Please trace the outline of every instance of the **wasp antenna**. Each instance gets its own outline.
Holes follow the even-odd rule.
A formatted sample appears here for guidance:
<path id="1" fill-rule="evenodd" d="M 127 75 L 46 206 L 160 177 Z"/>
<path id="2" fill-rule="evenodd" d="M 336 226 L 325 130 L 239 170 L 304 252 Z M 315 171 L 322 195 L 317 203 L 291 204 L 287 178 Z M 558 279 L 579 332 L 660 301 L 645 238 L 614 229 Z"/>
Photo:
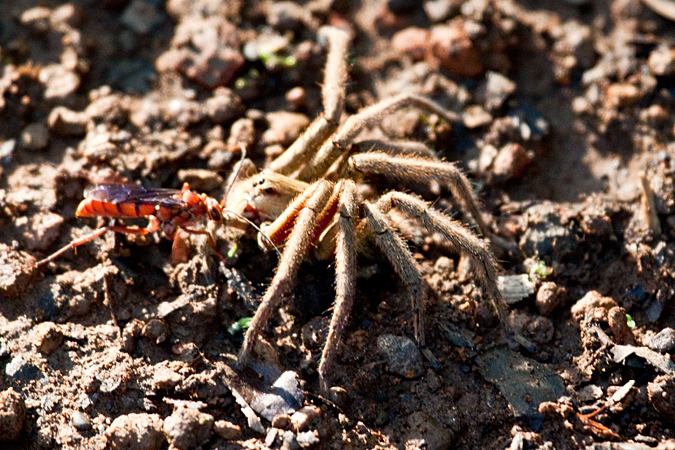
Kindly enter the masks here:
<path id="1" fill-rule="evenodd" d="M 224 207 L 225 201 L 229 195 L 234 185 L 240 174 L 244 161 L 246 157 L 246 145 L 240 141 L 237 145 L 241 152 L 241 157 L 234 169 L 234 175 L 230 177 L 229 184 L 226 190 L 225 195 L 221 203 Z"/>
<path id="2" fill-rule="evenodd" d="M 242 215 L 230 210 L 226 210 L 225 212 L 234 216 L 249 224 L 252 227 L 259 233 L 259 236 L 269 244 L 280 257 L 281 253 L 279 249 L 269 237 L 264 233 L 260 227 L 250 220 Z"/>

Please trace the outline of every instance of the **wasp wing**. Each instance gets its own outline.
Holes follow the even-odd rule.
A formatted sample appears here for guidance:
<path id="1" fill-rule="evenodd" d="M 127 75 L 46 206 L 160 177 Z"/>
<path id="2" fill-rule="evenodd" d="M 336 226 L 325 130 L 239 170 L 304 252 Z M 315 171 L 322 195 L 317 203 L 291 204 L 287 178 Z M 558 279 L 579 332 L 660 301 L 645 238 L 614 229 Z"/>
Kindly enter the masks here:
<path id="1" fill-rule="evenodd" d="M 181 195 L 182 191 L 174 189 L 158 188 L 150 188 L 138 185 L 130 184 L 97 184 L 85 188 L 84 195 L 85 198 L 113 204 L 132 202 L 170 207 L 180 207 L 186 204 L 181 198 L 174 198 Z"/>

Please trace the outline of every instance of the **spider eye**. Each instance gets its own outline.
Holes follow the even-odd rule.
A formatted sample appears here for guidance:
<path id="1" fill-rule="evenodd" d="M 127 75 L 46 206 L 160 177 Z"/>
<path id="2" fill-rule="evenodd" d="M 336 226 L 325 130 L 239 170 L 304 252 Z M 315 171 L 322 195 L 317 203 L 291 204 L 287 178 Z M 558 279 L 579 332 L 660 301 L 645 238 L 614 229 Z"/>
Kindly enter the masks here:
<path id="1" fill-rule="evenodd" d="M 275 189 L 271 187 L 270 187 L 263 189 L 263 192 L 267 195 L 272 195 L 276 193 Z"/>

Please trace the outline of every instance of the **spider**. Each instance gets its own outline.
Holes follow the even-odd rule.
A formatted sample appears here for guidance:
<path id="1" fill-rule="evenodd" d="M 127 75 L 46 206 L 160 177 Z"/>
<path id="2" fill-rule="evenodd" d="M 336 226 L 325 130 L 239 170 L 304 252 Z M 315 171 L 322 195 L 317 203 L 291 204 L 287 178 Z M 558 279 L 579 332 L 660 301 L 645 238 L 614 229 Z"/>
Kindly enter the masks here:
<path id="1" fill-rule="evenodd" d="M 313 121 L 303 135 L 263 171 L 238 181 L 225 203 L 227 208 L 238 212 L 257 215 L 258 220 L 269 221 L 261 227 L 268 243 L 258 239 L 263 247 L 270 243 L 283 248 L 276 272 L 251 323 L 238 357 L 238 367 L 242 369 L 248 362 L 255 342 L 275 309 L 296 278 L 299 267 L 313 249 L 318 258 L 335 258 L 336 278 L 336 298 L 326 342 L 318 369 L 321 389 L 326 392 L 330 367 L 335 361 L 341 334 L 353 304 L 357 266 L 356 257 L 367 239 L 372 238 L 405 285 L 412 306 L 415 338 L 422 347 L 425 341 L 423 313 L 426 292 L 425 283 L 409 250 L 394 228 L 390 215 L 394 209 L 415 220 L 432 232 L 441 234 L 453 249 L 470 257 L 484 294 L 491 300 L 501 322 L 507 324 L 507 307 L 497 285 L 497 264 L 485 243 L 461 224 L 433 208 L 418 196 L 393 190 L 372 201 L 361 199 L 357 193 L 357 183 L 365 177 L 378 175 L 394 182 L 413 184 L 435 181 L 448 187 L 485 236 L 491 235 L 478 209 L 472 189 L 466 177 L 454 164 L 419 155 L 419 143 L 370 143 L 371 151 L 356 154 L 355 138 L 365 128 L 376 124 L 385 116 L 397 110 L 412 106 L 455 123 L 457 116 L 429 99 L 413 94 L 401 94 L 363 109 L 339 126 L 344 101 L 347 72 L 346 58 L 349 42 L 348 33 L 327 26 L 320 31 L 327 37 L 329 46 L 322 92 L 324 113 Z M 525 346 L 530 344 L 516 332 L 513 336 Z M 383 153 L 383 149 L 396 150 L 395 154 Z"/>

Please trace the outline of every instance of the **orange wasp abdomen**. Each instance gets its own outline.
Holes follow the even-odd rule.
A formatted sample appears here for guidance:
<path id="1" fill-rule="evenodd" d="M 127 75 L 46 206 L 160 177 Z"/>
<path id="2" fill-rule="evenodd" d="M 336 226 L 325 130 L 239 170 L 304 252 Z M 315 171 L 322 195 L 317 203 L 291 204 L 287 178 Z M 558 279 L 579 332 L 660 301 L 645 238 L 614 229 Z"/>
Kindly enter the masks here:
<path id="1" fill-rule="evenodd" d="M 76 212 L 76 217 L 98 217 L 121 218 L 132 218 L 145 217 L 153 214 L 157 211 L 155 205 L 139 203 L 134 201 L 115 203 L 108 202 L 90 199 L 84 199 L 79 205 Z"/>

